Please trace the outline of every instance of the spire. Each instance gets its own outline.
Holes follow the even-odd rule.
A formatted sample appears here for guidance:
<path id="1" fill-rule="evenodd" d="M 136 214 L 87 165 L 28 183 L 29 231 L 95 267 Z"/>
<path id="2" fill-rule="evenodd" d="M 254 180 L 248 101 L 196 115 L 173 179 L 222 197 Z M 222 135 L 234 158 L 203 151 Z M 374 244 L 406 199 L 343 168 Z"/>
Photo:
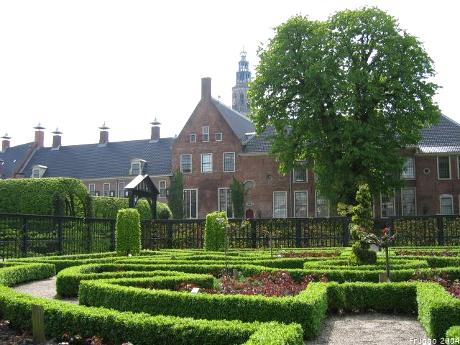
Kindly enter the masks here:
<path id="1" fill-rule="evenodd" d="M 247 52 L 243 49 L 240 53 L 240 60 L 238 64 L 238 70 L 236 73 L 236 83 L 232 90 L 232 109 L 237 111 L 243 114 L 245 114 L 249 111 L 249 107 L 247 95 L 248 89 L 248 84 L 251 79 L 251 73 L 249 69 L 249 63 L 247 59 Z"/>

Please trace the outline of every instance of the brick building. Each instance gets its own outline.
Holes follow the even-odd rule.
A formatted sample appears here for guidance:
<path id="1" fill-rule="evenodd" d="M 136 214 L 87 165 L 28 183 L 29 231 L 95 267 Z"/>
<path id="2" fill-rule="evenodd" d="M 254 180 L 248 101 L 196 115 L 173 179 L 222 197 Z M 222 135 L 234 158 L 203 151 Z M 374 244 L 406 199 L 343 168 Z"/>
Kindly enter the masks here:
<path id="1" fill-rule="evenodd" d="M 334 215 L 334 209 L 316 191 L 313 170 L 299 168 L 284 176 L 279 174 L 277 161 L 270 155 L 270 129 L 256 136 L 254 124 L 244 115 L 211 98 L 211 78 L 203 78 L 201 84 L 201 98 L 177 138 L 161 138 L 159 121 L 152 122 L 150 139 L 119 142 L 109 142 L 109 129 L 105 124 L 100 127 L 99 142 L 94 144 L 65 146 L 61 145 L 61 131 L 53 131 L 53 147 L 43 147 L 44 129 L 40 124 L 35 129 L 34 142 L 10 147 L 10 136 L 4 135 L 0 155 L 0 177 L 5 178 L 19 177 L 34 178 L 62 176 L 80 178 L 94 195 L 123 196 L 125 185 L 139 174 L 149 174 L 160 191 L 159 201 L 165 202 L 171 175 L 180 169 L 184 175 L 184 209 L 187 218 L 204 218 L 208 212 L 215 210 L 226 210 L 229 216 L 233 215 L 229 188 L 233 178 L 243 182 L 246 190 L 245 201 L 246 216 L 259 218 L 280 217 L 328 217 Z M 391 195 L 378 195 L 374 201 L 374 213 L 376 217 L 446 214 L 460 214 L 460 125 L 447 117 L 442 115 L 440 123 L 422 131 L 422 139 L 418 146 L 405 150 L 406 164 L 400 177 L 406 181 L 406 187 L 396 191 Z M 240 99 L 234 106 L 248 101 L 236 95 L 245 87 L 241 81 L 249 78 L 246 59 L 242 55 L 243 66 L 238 69 L 236 85 L 233 89 L 233 99 Z"/>

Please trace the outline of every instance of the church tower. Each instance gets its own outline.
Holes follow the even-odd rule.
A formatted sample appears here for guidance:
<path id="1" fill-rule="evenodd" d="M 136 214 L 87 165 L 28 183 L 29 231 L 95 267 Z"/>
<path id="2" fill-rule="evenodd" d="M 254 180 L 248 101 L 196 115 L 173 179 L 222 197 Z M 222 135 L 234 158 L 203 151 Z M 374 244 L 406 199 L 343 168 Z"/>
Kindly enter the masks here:
<path id="1" fill-rule="evenodd" d="M 249 64 L 246 58 L 246 52 L 243 50 L 240 55 L 241 57 L 238 70 L 236 73 L 236 85 L 232 89 L 232 109 L 246 115 L 249 111 L 248 96 L 247 94 L 248 90 L 248 83 L 251 79 L 251 73 L 249 70 Z"/>

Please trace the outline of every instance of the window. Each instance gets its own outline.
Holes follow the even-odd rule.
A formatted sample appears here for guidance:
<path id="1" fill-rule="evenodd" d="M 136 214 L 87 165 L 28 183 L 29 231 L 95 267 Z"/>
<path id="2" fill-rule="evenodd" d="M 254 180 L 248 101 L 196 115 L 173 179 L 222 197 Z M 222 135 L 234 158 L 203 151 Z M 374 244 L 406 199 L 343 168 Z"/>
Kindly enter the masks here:
<path id="1" fill-rule="evenodd" d="M 198 190 L 196 189 L 184 189 L 183 195 L 184 197 L 184 217 L 188 219 L 193 219 L 197 218 L 198 200 Z"/>
<path id="2" fill-rule="evenodd" d="M 125 196 L 124 192 L 125 192 L 124 190 L 125 186 L 125 182 L 118 182 L 118 197 L 121 198 Z"/>
<path id="3" fill-rule="evenodd" d="M 446 194 L 444 194 L 440 196 L 440 214 L 445 215 L 452 215 L 453 213 L 453 199 L 452 195 Z"/>
<path id="4" fill-rule="evenodd" d="M 329 205 L 329 201 L 324 197 L 317 191 L 316 192 L 316 217 L 321 218 L 325 218 L 329 217 L 330 213 Z"/>
<path id="5" fill-rule="evenodd" d="M 221 132 L 217 133 L 215 133 L 215 141 L 218 142 L 222 141 L 222 138 L 223 136 Z"/>
<path id="6" fill-rule="evenodd" d="M 235 170 L 235 152 L 224 152 L 223 157 L 223 171 L 226 172 L 234 172 Z"/>
<path id="7" fill-rule="evenodd" d="M 190 143 L 195 143 L 196 141 L 196 135 L 197 134 L 193 133 L 189 135 L 189 139 Z"/>
<path id="8" fill-rule="evenodd" d="M 302 167 L 297 167 L 293 169 L 293 174 L 294 182 L 307 182 L 307 169 L 306 169 Z"/>
<path id="9" fill-rule="evenodd" d="M 32 168 L 32 172 L 30 177 L 33 178 L 42 178 L 45 173 L 47 169 L 47 166 L 39 165 L 34 165 Z"/>
<path id="10" fill-rule="evenodd" d="M 164 198 L 165 196 L 166 198 L 166 180 L 160 180 L 159 183 L 159 196 Z"/>
<path id="11" fill-rule="evenodd" d="M 381 218 L 385 218 L 390 217 L 395 215 L 394 194 L 390 195 L 386 194 L 381 194 Z"/>
<path id="12" fill-rule="evenodd" d="M 110 196 L 110 183 L 104 183 L 103 186 L 103 196 Z"/>
<path id="13" fill-rule="evenodd" d="M 218 207 L 219 211 L 225 211 L 228 218 L 233 218 L 234 214 L 233 213 L 233 207 L 231 197 L 231 190 L 228 188 L 219 188 L 218 191 Z"/>
<path id="14" fill-rule="evenodd" d="M 295 191 L 294 194 L 294 217 L 305 218 L 309 217 L 308 216 L 308 192 L 306 191 Z"/>
<path id="15" fill-rule="evenodd" d="M 212 166 L 212 153 L 204 153 L 206 154 L 201 154 L 201 172 L 203 173 L 207 173 L 212 172 L 213 167 Z"/>
<path id="16" fill-rule="evenodd" d="M 145 160 L 139 159 L 133 159 L 132 161 L 131 159 L 130 175 L 132 175 L 136 176 L 142 174 L 144 165 L 146 162 Z"/>
<path id="17" fill-rule="evenodd" d="M 417 214 L 416 209 L 416 189 L 414 188 L 405 188 L 401 189 L 401 198 L 402 212 L 402 216 L 414 216 Z"/>
<path id="18" fill-rule="evenodd" d="M 438 163 L 438 179 L 451 179 L 450 158 L 449 156 L 440 156 L 442 157 L 437 157 Z"/>
<path id="19" fill-rule="evenodd" d="M 414 179 L 415 177 L 415 167 L 414 158 L 412 157 L 406 157 L 405 160 L 403 167 L 403 171 L 402 172 L 401 177 L 405 179 Z"/>
<path id="20" fill-rule="evenodd" d="M 180 157 L 180 171 L 183 173 L 191 173 L 192 171 L 192 155 L 190 154 L 181 154 Z"/>
<path id="21" fill-rule="evenodd" d="M 209 142 L 209 126 L 203 126 L 202 129 L 202 141 L 205 142 Z"/>
<path id="22" fill-rule="evenodd" d="M 88 185 L 88 189 L 89 193 L 91 196 L 95 196 L 96 189 L 95 184 L 91 183 L 89 184 Z"/>
<path id="23" fill-rule="evenodd" d="M 287 192 L 285 191 L 276 191 L 274 192 L 273 193 L 273 218 L 286 218 L 287 216 Z"/>

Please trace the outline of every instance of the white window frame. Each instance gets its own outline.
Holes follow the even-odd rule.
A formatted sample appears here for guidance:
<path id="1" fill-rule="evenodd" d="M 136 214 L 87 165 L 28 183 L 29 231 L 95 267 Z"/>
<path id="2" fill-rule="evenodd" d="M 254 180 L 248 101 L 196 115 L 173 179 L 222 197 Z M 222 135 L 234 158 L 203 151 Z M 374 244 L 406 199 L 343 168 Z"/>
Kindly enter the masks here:
<path id="1" fill-rule="evenodd" d="M 417 198 L 416 187 L 405 187 L 401 189 L 401 196 L 400 194 L 401 200 L 401 215 L 404 216 L 417 216 Z M 415 214 L 411 215 L 408 215 L 404 214 L 404 210 L 403 195 L 403 190 L 413 190 L 414 192 L 414 206 Z"/>
<path id="2" fill-rule="evenodd" d="M 317 190 L 315 192 L 315 217 L 318 218 L 319 218 L 318 215 L 318 194 L 319 194 Z M 326 218 L 329 218 L 330 216 L 330 201 L 326 199 L 327 204 L 327 214 Z M 321 199 L 325 199 L 324 197 L 319 198 Z"/>
<path id="3" fill-rule="evenodd" d="M 234 152 L 223 152 L 223 172 L 235 172 L 236 168 L 236 153 Z M 233 170 L 226 170 L 225 167 L 225 155 L 228 154 L 232 154 L 233 156 Z"/>
<path id="4" fill-rule="evenodd" d="M 228 193 L 231 193 L 231 189 L 227 187 L 221 187 L 219 188 L 218 189 L 218 210 L 221 211 L 225 211 L 227 216 L 227 218 L 234 218 L 234 210 L 232 202 L 230 197 L 231 210 L 232 214 L 228 214 L 228 203 L 227 205 L 228 199 Z M 226 196 L 225 203 L 226 201 L 226 206 L 225 210 L 221 209 L 221 201 L 220 194 L 221 190 L 225 190 L 226 191 L 225 196 Z"/>
<path id="5" fill-rule="evenodd" d="M 282 218 L 287 218 L 288 208 L 287 191 L 273 191 L 272 202 L 272 214 L 273 218 L 281 219 Z M 275 217 L 275 194 L 278 194 L 276 193 L 284 194 L 285 204 L 284 215 L 280 217 Z"/>
<path id="6" fill-rule="evenodd" d="M 295 191 L 294 192 L 294 209 L 293 207 L 294 213 L 294 218 L 303 218 L 296 215 L 296 194 L 299 193 L 305 193 L 306 195 L 306 216 L 304 217 L 308 218 L 309 216 L 309 203 L 308 194 L 308 190 L 297 190 Z"/>
<path id="7" fill-rule="evenodd" d="M 43 165 L 34 165 L 32 168 L 32 172 L 30 177 L 33 178 L 42 178 L 48 167 Z"/>
<path id="8" fill-rule="evenodd" d="M 193 133 L 189 134 L 189 142 L 192 143 L 196 143 L 196 133 Z M 192 139 L 193 137 L 193 141 Z"/>
<path id="9" fill-rule="evenodd" d="M 211 153 L 202 153 L 201 156 L 201 164 L 200 169 L 201 167 L 201 173 L 212 173 L 213 171 L 213 154 Z M 209 156 L 210 158 L 210 170 L 204 171 L 203 168 L 203 157 L 205 156 Z"/>
<path id="10" fill-rule="evenodd" d="M 416 178 L 415 158 L 413 157 L 404 157 L 405 159 L 403 170 L 401 173 L 401 178 L 407 180 L 412 180 Z M 406 164 L 409 160 L 410 161 L 412 162 L 413 174 L 411 175 L 406 175 L 405 172 L 404 168 Z"/>
<path id="11" fill-rule="evenodd" d="M 102 192 L 103 196 L 108 196 L 106 197 L 110 196 L 111 184 L 109 183 L 103 183 L 103 190 Z M 107 189 L 104 187 L 108 186 L 108 188 Z"/>
<path id="12" fill-rule="evenodd" d="M 442 215 L 453 215 L 454 213 L 453 195 L 451 194 L 441 194 L 439 197 L 439 214 Z M 451 201 L 451 207 L 452 213 L 448 214 L 446 214 L 442 213 L 442 209 L 441 200 L 442 199 L 445 198 L 449 198 Z"/>
<path id="13" fill-rule="evenodd" d="M 451 180 L 452 176 L 451 165 L 451 161 L 450 156 L 446 156 L 445 155 L 441 156 L 437 156 L 437 172 L 438 180 Z M 447 178 L 441 178 L 439 174 L 439 158 L 442 157 L 446 157 L 448 158 L 449 166 L 449 177 Z"/>
<path id="14" fill-rule="evenodd" d="M 186 188 L 184 189 L 183 190 L 183 195 L 184 195 L 186 191 L 196 191 L 196 206 L 195 211 L 196 217 L 191 217 L 185 219 L 198 219 L 199 203 L 198 205 L 199 198 L 198 193 L 198 189 L 196 188 Z M 190 199 L 190 207 L 189 212 L 191 215 L 191 206 L 192 204 Z M 193 193 L 190 193 L 190 198 L 192 194 Z M 184 202 L 186 202 L 185 199 L 184 197 Z"/>
<path id="15" fill-rule="evenodd" d="M 192 154 L 180 154 L 180 171 L 184 174 L 189 174 L 193 172 L 193 167 Z M 190 171 L 185 172 L 183 168 L 183 162 L 182 160 L 184 156 L 189 156 L 190 158 Z"/>
<path id="16" fill-rule="evenodd" d="M 202 142 L 209 142 L 209 126 L 202 126 Z M 206 136 L 206 141 L 205 139 Z"/>
<path id="17" fill-rule="evenodd" d="M 221 142 L 223 139 L 223 134 L 222 132 L 219 132 L 215 133 L 215 141 L 217 142 Z M 218 134 L 220 138 L 219 140 L 218 138 Z"/>
<path id="18" fill-rule="evenodd" d="M 96 184 L 94 183 L 89 183 L 88 186 L 88 192 L 91 196 L 95 196 L 96 188 Z M 92 188 L 93 186 L 93 190 Z"/>
<path id="19" fill-rule="evenodd" d="M 396 215 L 395 192 L 394 190 L 392 194 L 391 200 L 392 198 L 393 210 L 393 215 L 389 216 L 383 216 L 383 211 L 382 213 L 383 208 L 382 199 L 382 195 L 386 193 L 380 193 L 380 217 L 383 219 L 390 218 L 388 217 L 393 217 Z M 389 196 L 391 196 L 391 195 L 386 194 Z"/>
<path id="20" fill-rule="evenodd" d="M 295 183 L 308 183 L 308 169 L 300 167 L 296 167 L 292 169 L 293 181 Z M 298 180 L 296 177 L 296 169 L 300 169 L 305 171 L 305 180 Z"/>
<path id="21" fill-rule="evenodd" d="M 168 181 L 164 180 L 159 180 L 158 186 L 159 194 L 158 196 L 164 198 L 166 198 L 166 188 L 167 190 L 166 182 Z M 164 195 L 162 195 L 162 190 L 164 193 Z M 162 184 L 164 185 L 162 188 Z"/>
<path id="22" fill-rule="evenodd" d="M 126 185 L 124 181 L 119 181 L 118 184 L 118 197 L 121 198 L 125 196 L 125 192 L 124 189 Z"/>

